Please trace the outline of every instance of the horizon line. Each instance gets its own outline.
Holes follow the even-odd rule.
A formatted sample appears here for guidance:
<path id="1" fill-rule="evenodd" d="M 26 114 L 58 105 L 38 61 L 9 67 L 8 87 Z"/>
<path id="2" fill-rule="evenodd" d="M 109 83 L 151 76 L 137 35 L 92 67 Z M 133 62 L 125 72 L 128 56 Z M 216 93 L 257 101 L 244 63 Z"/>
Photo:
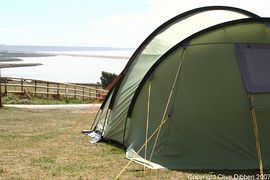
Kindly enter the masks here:
<path id="1" fill-rule="evenodd" d="M 122 47 L 106 46 L 94 46 L 86 45 L 88 46 L 77 45 L 79 46 L 73 45 L 23 45 L 19 44 L 21 45 L 9 44 L 0 44 L 0 47 L 6 46 L 7 47 L 42 47 L 40 48 L 45 47 L 57 47 L 74 48 L 99 48 L 116 49 L 127 49 L 134 50 L 137 48 L 133 47 Z"/>

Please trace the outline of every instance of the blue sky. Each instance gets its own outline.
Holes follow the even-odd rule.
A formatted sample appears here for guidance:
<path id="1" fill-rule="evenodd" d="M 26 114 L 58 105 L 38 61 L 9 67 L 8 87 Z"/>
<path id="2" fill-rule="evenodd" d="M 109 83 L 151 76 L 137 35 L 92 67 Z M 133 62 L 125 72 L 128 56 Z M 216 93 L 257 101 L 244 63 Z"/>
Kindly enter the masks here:
<path id="1" fill-rule="evenodd" d="M 103 0 L 0 0 L 0 44 L 19 45 L 54 45 L 77 46 L 102 46 L 125 47 L 136 47 L 158 26 L 163 22 L 174 16 L 187 10 L 206 5 L 226 5 L 240 7 L 254 12 L 263 16 L 270 16 L 267 6 L 268 2 L 265 0 L 257 0 L 254 7 L 254 1 L 238 0 L 228 0 L 224 1 L 214 0 L 206 0 L 202 1 L 194 0 L 183 1 L 179 0 Z"/>
<path id="2" fill-rule="evenodd" d="M 38 0 L 0 0 L 0 30 L 2 42 L 0 44 L 21 44 L 56 45 L 96 45 L 90 41 L 84 40 L 93 34 L 102 37 L 105 33 L 112 34 L 109 29 L 103 30 L 99 33 L 95 27 L 91 27 L 91 22 L 108 17 L 115 16 L 119 16 L 127 14 L 144 12 L 147 7 L 144 1 L 138 0 L 133 2 L 125 0 L 108 1 L 104 0 Z M 98 45 L 106 45 L 106 42 L 97 44 Z"/>

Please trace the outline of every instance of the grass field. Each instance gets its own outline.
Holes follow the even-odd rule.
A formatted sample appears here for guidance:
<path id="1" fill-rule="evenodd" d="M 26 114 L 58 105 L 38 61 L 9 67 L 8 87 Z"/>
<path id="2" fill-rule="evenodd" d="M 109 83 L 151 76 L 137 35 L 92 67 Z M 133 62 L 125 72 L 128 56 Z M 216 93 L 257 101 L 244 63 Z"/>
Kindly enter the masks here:
<path id="1" fill-rule="evenodd" d="M 0 168 L 0 179 L 52 179 L 54 178 L 67 179 L 71 178 L 76 179 L 113 179 L 128 162 L 125 158 L 124 151 L 116 147 L 104 143 L 90 144 L 89 138 L 81 133 L 81 130 L 86 128 L 89 123 L 89 117 L 94 114 L 88 112 L 75 110 L 74 111 L 56 110 L 27 110 L 12 108 L 2 108 L 0 111 Z M 165 179 L 171 179 L 179 177 L 184 178 L 185 174 L 180 172 L 164 170 L 155 171 L 150 169 L 144 176 L 143 167 L 132 163 L 125 173 L 121 177 L 121 179 L 132 179 L 143 178 L 154 179 L 158 178 Z"/>
<path id="2" fill-rule="evenodd" d="M 118 148 L 104 143 L 90 144 L 89 138 L 81 133 L 81 130 L 87 128 L 94 113 L 80 110 L 30 110 L 11 108 L 1 108 L 0 113 L 0 179 L 113 179 L 122 169 L 128 162 L 125 158 L 124 150 Z M 186 172 L 165 170 L 148 170 L 144 173 L 143 167 L 132 162 L 120 179 L 187 179 L 190 173 Z M 199 174 L 200 176 L 212 174 L 208 172 L 207 174 Z"/>

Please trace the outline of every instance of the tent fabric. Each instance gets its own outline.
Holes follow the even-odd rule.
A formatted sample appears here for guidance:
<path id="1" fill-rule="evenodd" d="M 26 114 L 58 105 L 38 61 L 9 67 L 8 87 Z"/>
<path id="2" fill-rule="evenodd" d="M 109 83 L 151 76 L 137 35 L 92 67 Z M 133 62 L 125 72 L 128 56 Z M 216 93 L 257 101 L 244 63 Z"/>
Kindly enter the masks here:
<path id="1" fill-rule="evenodd" d="M 252 23 L 253 19 L 250 19 L 248 22 L 239 20 L 240 21 L 231 22 L 224 24 L 227 26 L 222 25 L 220 29 L 219 25 L 212 27 L 210 27 L 211 33 L 209 33 L 209 30 L 205 32 L 205 31 L 200 32 L 194 36 L 193 35 L 187 39 L 189 46 L 198 45 L 208 44 L 237 43 L 243 43 L 248 42 L 261 43 L 270 42 L 270 34 L 269 29 L 264 22 L 259 23 L 255 21 L 256 26 Z M 159 59 L 150 69 L 151 72 L 147 72 L 149 75 L 159 64 L 160 62 L 166 59 L 167 55 L 174 51 L 175 48 L 181 47 L 186 44 L 186 41 L 182 41 L 172 48 Z M 141 87 L 147 78 L 144 77 L 141 82 L 135 93 L 135 97 L 133 97 L 132 101 L 136 101 L 136 95 L 140 90 L 140 85 Z M 132 113 L 133 105 L 134 107 L 134 102 L 132 102 L 129 108 L 129 112 L 128 117 Z M 229 25 L 233 22 L 233 26 Z M 250 36 L 251 33 L 254 36 Z M 264 20 L 267 21 L 267 19 Z M 203 36 L 200 35 L 203 34 Z"/>
<path id="2" fill-rule="evenodd" d="M 251 111 L 256 109 L 256 114 L 262 158 L 264 168 L 270 168 L 270 146 L 268 140 L 270 133 L 269 129 L 270 107 L 270 93 L 255 93 L 247 91 L 244 76 L 239 58 L 239 46 L 243 47 L 240 51 L 244 51 L 248 60 L 255 59 L 251 65 L 255 68 L 270 69 L 268 62 L 264 57 L 269 55 L 270 50 L 266 48 L 255 52 L 255 56 L 260 58 L 266 67 L 262 66 L 257 58 L 252 58 L 253 54 L 246 50 L 244 44 L 250 44 L 255 47 L 266 47 L 270 46 L 270 29 L 266 25 L 270 19 L 257 17 L 240 19 L 207 27 L 185 37 L 181 37 L 175 41 L 170 40 L 172 36 L 178 37 L 177 32 L 182 30 L 177 28 L 171 31 L 170 27 L 175 27 L 184 20 L 188 20 L 189 15 L 185 14 L 185 18 L 177 21 L 177 19 L 158 30 L 149 42 L 144 44 L 144 48 L 129 62 L 124 71 L 123 78 L 113 87 L 111 95 L 107 99 L 98 115 L 98 121 L 94 129 L 102 132 L 103 138 L 119 142 L 126 148 L 126 157 L 150 168 L 191 169 L 258 169 L 258 153 L 256 147 L 257 140 L 254 135 L 254 118 Z M 257 76 L 259 80 L 255 83 L 264 82 L 269 79 L 267 69 L 265 74 Z M 168 34 L 160 41 L 162 33 Z M 254 103 L 251 103 L 250 92 L 252 95 Z M 147 148 L 143 145 L 147 144 Z"/>
<path id="3" fill-rule="evenodd" d="M 230 45 L 221 45 L 195 46 L 187 47 L 182 69 L 179 77 L 177 89 L 174 99 L 171 117 L 162 129 L 159 139 L 152 161 L 156 163 L 158 162 L 165 167 L 175 169 L 198 169 L 202 167 L 209 169 L 225 169 L 229 167 L 233 169 L 238 168 L 240 164 L 247 165 L 239 167 L 245 168 L 257 168 L 257 161 L 255 143 L 253 132 L 251 116 L 249 109 L 249 103 L 234 51 L 234 44 Z M 140 129 L 131 128 L 126 145 L 131 144 L 128 149 L 134 148 L 136 152 L 144 142 L 144 137 L 140 137 L 138 134 L 144 135 L 145 127 L 145 120 L 146 108 L 142 107 L 141 102 L 146 101 L 147 89 L 147 83 L 139 95 L 134 108 L 132 116 L 131 127 L 140 127 Z M 167 83 L 166 88 L 162 82 L 162 78 L 171 66 L 168 64 L 170 60 L 176 62 L 180 59 L 167 57 L 165 62 L 159 65 L 153 76 L 152 88 L 154 93 L 166 95 L 172 84 Z M 153 132 L 159 124 L 167 97 L 164 97 L 163 102 L 161 98 L 152 98 L 151 107 L 155 110 L 150 111 L 151 120 L 149 130 L 149 135 Z M 152 147 L 153 140 L 148 143 L 149 150 Z M 140 157 L 144 157 L 144 153 L 140 153 Z M 230 55 L 235 58 L 227 59 Z M 158 77 L 154 76 L 158 73 Z M 253 163 L 253 167 L 249 166 Z"/>
<path id="4" fill-rule="evenodd" d="M 161 32 L 157 34 L 155 38 L 148 44 L 142 52 L 142 54 L 157 54 L 161 55 L 165 53 L 165 52 L 176 44 L 184 39 L 189 36 L 199 31 L 211 26 L 232 20 L 240 19 L 246 17 L 246 15 L 244 15 L 237 13 L 228 11 L 220 10 L 214 10 L 212 11 L 202 12 L 194 15 L 182 20 L 178 21 L 177 21 L 169 26 Z M 202 22 L 201 19 L 205 19 Z"/>
<path id="5" fill-rule="evenodd" d="M 124 124 L 128 110 L 132 97 L 137 89 L 141 79 L 144 77 L 148 69 L 167 51 L 177 43 L 190 35 L 207 27 L 224 22 L 228 15 L 230 20 L 239 19 L 245 17 L 258 17 L 253 14 L 239 9 L 223 7 L 217 6 L 218 7 L 206 8 L 198 8 L 198 10 L 191 11 L 191 14 L 187 13 L 175 20 L 169 24 L 161 28 L 156 34 L 142 49 L 137 55 L 134 59 L 129 68 L 129 71 L 125 74 L 124 78 L 119 85 L 120 88 L 110 95 L 115 97 L 113 103 L 114 109 L 111 114 L 108 118 L 108 131 L 104 131 L 106 138 L 112 139 L 116 141 L 121 142 L 123 138 L 121 133 L 124 129 Z M 208 19 L 200 22 L 194 27 L 194 21 L 198 22 L 199 19 Z M 189 26 L 185 25 L 189 22 Z M 111 103 L 108 100 L 107 103 Z M 107 111 L 108 109 L 104 110 Z"/>

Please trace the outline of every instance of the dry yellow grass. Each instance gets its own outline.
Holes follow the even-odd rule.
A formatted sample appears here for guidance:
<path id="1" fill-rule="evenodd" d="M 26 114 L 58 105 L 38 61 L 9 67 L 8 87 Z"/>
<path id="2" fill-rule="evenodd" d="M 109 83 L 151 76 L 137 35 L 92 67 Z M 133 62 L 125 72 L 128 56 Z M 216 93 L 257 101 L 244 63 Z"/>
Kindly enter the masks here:
<path id="1" fill-rule="evenodd" d="M 89 138 L 81 133 L 81 130 L 85 128 L 89 123 L 94 113 L 90 113 L 85 111 L 71 110 L 30 110 L 10 108 L 1 108 L 0 113 L 0 179 L 113 179 L 129 161 L 125 159 L 124 151 L 116 147 L 104 143 L 90 144 Z M 186 172 L 165 170 L 148 170 L 144 175 L 143 167 L 133 162 L 119 179 L 187 179 L 190 173 Z"/>
<path id="2" fill-rule="evenodd" d="M 89 120 L 91 113 L 86 115 L 86 111 L 56 110 L 31 110 L 4 108 L 0 110 L 0 177 L 6 179 L 68 179 L 113 179 L 128 162 L 125 158 L 124 151 L 118 148 L 104 143 L 90 144 L 88 137 L 81 134 L 81 130 L 89 124 Z M 123 175 L 120 179 L 155 179 L 159 178 L 164 179 L 174 179 L 178 177 L 184 178 L 183 173 L 174 171 L 162 170 L 156 171 L 152 170 L 148 170 L 145 176 L 141 165 L 132 164 Z M 78 126 L 74 127 L 79 122 Z M 83 116 L 85 117 L 80 121 Z"/>

